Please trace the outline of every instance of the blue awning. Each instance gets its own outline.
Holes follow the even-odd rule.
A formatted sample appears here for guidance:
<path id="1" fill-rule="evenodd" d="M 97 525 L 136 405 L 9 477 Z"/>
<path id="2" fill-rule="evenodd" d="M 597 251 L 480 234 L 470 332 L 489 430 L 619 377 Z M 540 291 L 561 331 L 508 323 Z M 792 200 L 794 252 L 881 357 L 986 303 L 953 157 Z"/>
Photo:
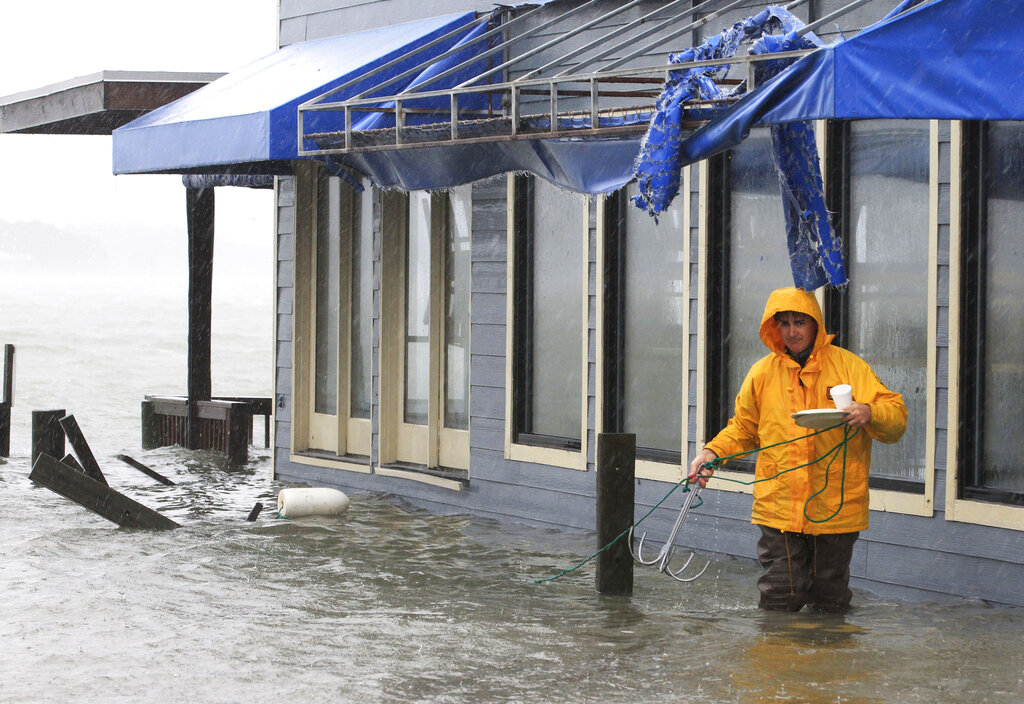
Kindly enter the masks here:
<path id="1" fill-rule="evenodd" d="M 417 49 L 466 25 L 468 30 L 477 16 L 471 12 L 444 16 L 288 46 L 231 73 L 178 100 L 153 111 L 113 132 L 113 173 L 289 173 L 288 161 L 297 159 L 297 105 L 336 86 L 340 86 L 392 60 L 409 54 L 408 62 L 399 62 L 383 73 L 351 87 L 352 94 L 367 90 L 386 77 L 397 75 L 415 65 L 452 47 L 459 40 L 458 36 L 416 53 Z"/>
<path id="2" fill-rule="evenodd" d="M 740 143 L 754 126 L 829 118 L 846 119 L 888 118 L 915 119 L 1024 120 L 1024 93 L 1018 90 L 1021 72 L 1021 36 L 1024 29 L 1024 3 L 1001 0 L 936 0 L 869 27 L 851 39 L 812 52 L 766 84 L 755 90 L 692 135 L 683 145 L 683 163 L 692 163 L 726 150 Z"/>

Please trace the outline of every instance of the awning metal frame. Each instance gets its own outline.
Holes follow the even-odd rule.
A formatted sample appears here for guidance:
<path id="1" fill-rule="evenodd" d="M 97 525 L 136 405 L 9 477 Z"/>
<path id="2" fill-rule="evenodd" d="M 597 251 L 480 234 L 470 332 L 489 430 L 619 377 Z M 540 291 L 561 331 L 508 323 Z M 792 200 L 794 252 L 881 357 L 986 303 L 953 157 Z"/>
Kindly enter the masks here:
<path id="1" fill-rule="evenodd" d="M 747 91 L 754 89 L 751 65 L 760 61 L 799 58 L 811 50 L 675 64 L 667 62 L 638 67 L 623 66 L 708 23 L 749 0 L 733 0 L 697 20 L 691 17 L 721 0 L 706 0 L 680 15 L 657 18 L 689 1 L 675 0 L 566 52 L 512 80 L 479 84 L 497 74 L 502 75 L 540 52 L 555 48 L 588 29 L 598 28 L 620 14 L 640 4 L 644 0 L 632 0 L 600 16 L 581 22 L 581 14 L 600 1 L 590 0 L 507 39 L 508 30 L 535 17 L 548 6 L 535 7 L 493 27 L 471 41 L 441 53 L 349 99 L 331 99 L 363 81 L 492 19 L 492 15 L 481 15 L 477 20 L 298 106 L 298 155 L 319 156 L 490 141 L 566 137 L 600 137 L 643 133 L 648 126 L 645 118 L 614 125 L 602 125 L 601 117 L 650 114 L 670 73 L 706 66 L 746 66 Z M 567 20 L 572 28 L 451 88 L 427 90 L 429 86 L 472 65 L 536 37 L 539 33 Z M 418 74 L 435 63 L 498 36 L 504 39 L 499 43 L 409 89 L 391 93 L 381 90 Z M 371 144 L 354 144 L 353 113 L 386 113 L 395 115 L 395 127 L 374 131 L 380 139 Z M 305 114 L 320 111 L 342 112 L 344 129 L 338 132 L 313 134 L 304 131 Z M 502 96 L 502 110 L 459 109 L 460 97 L 478 94 Z M 852 0 L 848 4 L 800 29 L 802 36 L 873 0 Z M 417 114 L 437 114 L 437 123 L 409 128 L 405 118 Z M 580 71 L 633 44 L 634 50 L 597 70 Z M 418 108 L 407 103 L 434 98 L 448 98 L 448 108 Z M 523 113 L 523 95 L 547 96 L 533 105 L 545 107 L 542 112 Z M 722 103 L 737 100 L 738 96 L 716 101 L 696 100 L 687 104 L 694 109 L 720 107 Z M 636 106 L 610 108 L 606 101 L 621 98 L 638 98 Z M 562 129 L 560 121 L 573 118 L 589 121 L 589 126 Z M 582 109 L 562 111 L 562 99 L 583 100 Z M 488 125 L 487 136 L 468 136 L 474 123 Z M 307 147 L 316 138 L 329 137 L 334 147 Z M 790 11 L 808 0 L 793 0 L 784 7 Z M 570 61 L 589 52 L 593 54 L 573 65 Z M 409 139 L 411 128 L 419 130 L 417 138 Z M 563 70 L 545 77 L 541 74 L 557 68 Z M 632 30 L 643 27 L 639 34 L 631 35 Z M 548 121 L 546 129 L 537 125 Z"/>

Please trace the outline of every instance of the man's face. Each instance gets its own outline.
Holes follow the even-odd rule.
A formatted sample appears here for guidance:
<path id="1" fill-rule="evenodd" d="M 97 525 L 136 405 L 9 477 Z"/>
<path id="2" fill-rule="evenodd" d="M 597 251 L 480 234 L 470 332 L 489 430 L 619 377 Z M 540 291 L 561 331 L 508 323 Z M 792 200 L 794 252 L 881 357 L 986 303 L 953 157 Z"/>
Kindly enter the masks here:
<path id="1" fill-rule="evenodd" d="M 779 312 L 775 317 L 776 323 L 784 343 L 790 352 L 794 354 L 799 354 L 810 348 L 813 344 L 817 333 L 817 322 L 811 317 L 802 313 L 791 311 Z"/>

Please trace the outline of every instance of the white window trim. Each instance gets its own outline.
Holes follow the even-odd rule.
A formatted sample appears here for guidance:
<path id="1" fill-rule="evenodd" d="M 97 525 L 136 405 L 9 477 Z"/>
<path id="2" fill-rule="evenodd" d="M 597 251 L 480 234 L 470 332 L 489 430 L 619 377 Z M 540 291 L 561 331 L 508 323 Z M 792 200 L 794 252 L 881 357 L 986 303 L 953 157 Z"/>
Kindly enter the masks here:
<path id="1" fill-rule="evenodd" d="M 515 174 L 510 173 L 507 177 L 507 237 L 506 336 L 505 421 L 505 458 L 512 460 L 569 468 L 583 471 L 587 471 L 588 401 L 587 381 L 589 377 L 588 360 L 589 280 L 589 202 L 586 197 L 580 196 L 583 213 L 583 229 L 579 236 L 583 238 L 582 277 L 582 319 L 584 323 L 580 341 L 582 372 L 581 397 L 581 450 L 566 450 L 521 444 L 513 442 L 513 399 L 514 393 L 513 380 L 515 325 L 514 303 L 515 299 L 515 197 Z"/>
<path id="2" fill-rule="evenodd" d="M 315 226 L 315 202 L 316 164 L 303 163 L 296 166 L 293 183 L 294 191 L 294 260 L 292 328 L 292 417 L 289 452 L 289 461 L 296 463 L 368 474 L 372 470 L 369 461 L 365 464 L 347 461 L 344 454 L 329 455 L 323 450 L 309 450 L 308 443 L 312 410 L 310 401 L 311 387 L 310 355 L 313 289 L 315 274 L 311 272 Z M 341 413 L 344 399 L 339 395 L 339 434 L 343 425 L 347 427 L 347 413 Z M 339 358 L 348 354 L 341 346 L 348 335 L 343 335 L 339 341 Z M 338 436 L 336 452 L 342 448 L 343 436 Z M 347 387 L 347 378 L 344 383 L 339 382 L 339 386 Z"/>
<path id="3" fill-rule="evenodd" d="M 959 380 L 961 333 L 960 326 L 960 305 L 962 281 L 961 261 L 963 232 L 959 214 L 963 197 L 961 182 L 963 134 L 961 121 L 951 121 L 950 174 L 950 194 L 949 319 L 948 386 L 945 514 L 946 520 L 1014 530 L 1024 530 L 1024 508 L 958 498 L 959 472 L 958 456 L 959 442 Z"/>
<path id="4" fill-rule="evenodd" d="M 444 238 L 437 233 L 447 215 L 431 204 L 430 363 L 431 368 L 429 389 L 428 422 L 426 426 L 410 425 L 403 420 L 405 297 L 391 292 L 405 292 L 406 275 L 406 231 L 409 202 L 405 192 L 384 192 L 381 197 L 381 300 L 379 461 L 374 472 L 381 475 L 415 480 L 446 488 L 462 490 L 461 482 L 401 468 L 387 467 L 396 463 L 411 462 L 431 468 L 440 466 L 441 454 L 447 455 L 444 466 L 466 470 L 470 468 L 469 431 L 444 428 L 441 410 L 444 390 L 436 368 L 443 360 L 443 306 L 436 304 L 444 299 Z"/>

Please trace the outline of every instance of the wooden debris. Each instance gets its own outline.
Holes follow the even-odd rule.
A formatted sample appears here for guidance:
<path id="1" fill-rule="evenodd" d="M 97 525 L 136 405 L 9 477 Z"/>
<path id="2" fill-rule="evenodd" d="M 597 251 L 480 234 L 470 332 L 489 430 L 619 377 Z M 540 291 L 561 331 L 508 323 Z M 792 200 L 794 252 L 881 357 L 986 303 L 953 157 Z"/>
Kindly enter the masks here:
<path id="1" fill-rule="evenodd" d="M 91 511 L 123 527 L 151 529 L 167 529 L 179 527 L 176 522 L 97 481 L 46 454 L 41 454 L 33 465 L 29 478 Z"/>
<path id="2" fill-rule="evenodd" d="M 108 484 L 90 448 L 73 415 L 69 414 L 61 418 L 59 422 L 65 434 L 87 475 L 104 485 Z"/>
<path id="3" fill-rule="evenodd" d="M 169 486 L 176 484 L 149 467 L 129 456 L 122 454 L 118 454 L 116 458 L 133 467 L 162 483 Z"/>
<path id="4" fill-rule="evenodd" d="M 252 509 L 249 514 L 246 520 L 250 522 L 254 522 L 262 510 L 264 506 L 261 502 L 257 502 Z"/>

